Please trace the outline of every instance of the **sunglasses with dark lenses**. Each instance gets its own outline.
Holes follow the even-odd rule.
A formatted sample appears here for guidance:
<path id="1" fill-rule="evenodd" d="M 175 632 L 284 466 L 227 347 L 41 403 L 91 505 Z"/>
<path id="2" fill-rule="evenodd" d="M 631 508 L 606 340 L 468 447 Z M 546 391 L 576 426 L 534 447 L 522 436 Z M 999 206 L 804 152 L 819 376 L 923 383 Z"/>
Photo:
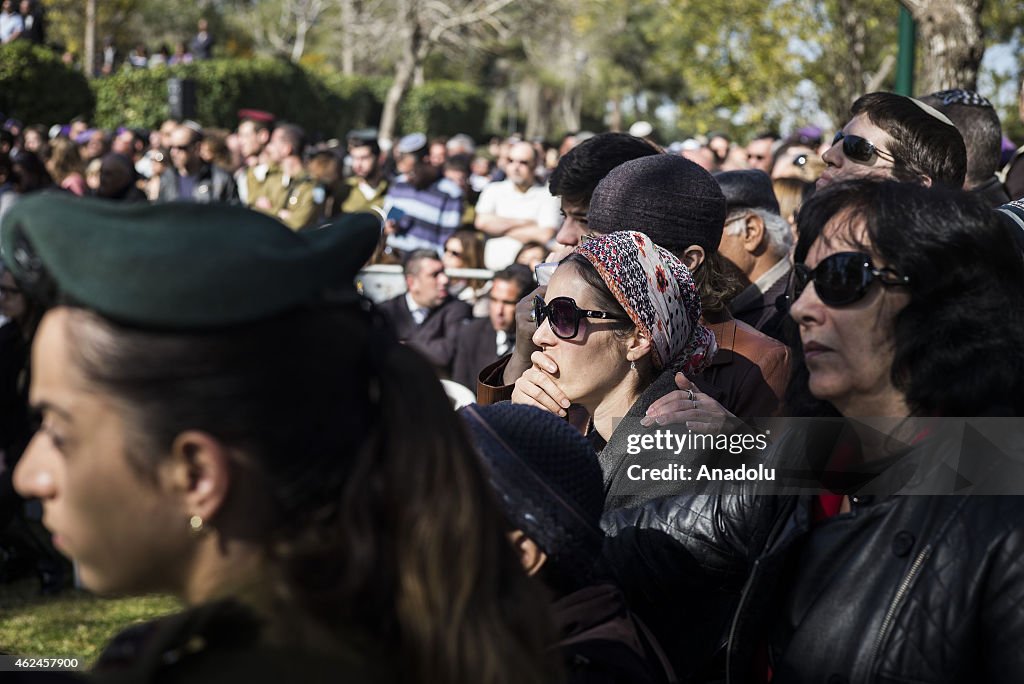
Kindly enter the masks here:
<path id="1" fill-rule="evenodd" d="M 823 303 L 829 306 L 838 307 L 852 304 L 863 298 L 872 282 L 876 280 L 887 286 L 899 286 L 908 284 L 910 278 L 888 268 L 878 269 L 874 267 L 868 254 L 856 252 L 844 252 L 834 254 L 824 259 L 813 269 L 799 263 L 794 265 L 793 287 L 789 299 L 790 303 L 796 302 L 809 282 L 814 282 L 816 294 Z"/>
<path id="2" fill-rule="evenodd" d="M 892 163 L 896 162 L 895 157 L 889 153 L 881 150 L 868 140 L 860 136 L 849 134 L 839 131 L 836 135 L 832 144 L 842 141 L 844 155 L 852 161 L 863 164 L 869 164 L 875 156 Z"/>
<path id="3" fill-rule="evenodd" d="M 538 295 L 534 300 L 533 314 L 539 328 L 547 318 L 550 322 L 551 329 L 558 338 L 567 340 L 575 338 L 579 332 L 579 324 L 581 319 L 588 318 L 610 320 L 625 320 L 625 317 L 602 311 L 580 309 L 572 298 L 566 297 L 558 297 L 545 304 L 543 298 Z"/>

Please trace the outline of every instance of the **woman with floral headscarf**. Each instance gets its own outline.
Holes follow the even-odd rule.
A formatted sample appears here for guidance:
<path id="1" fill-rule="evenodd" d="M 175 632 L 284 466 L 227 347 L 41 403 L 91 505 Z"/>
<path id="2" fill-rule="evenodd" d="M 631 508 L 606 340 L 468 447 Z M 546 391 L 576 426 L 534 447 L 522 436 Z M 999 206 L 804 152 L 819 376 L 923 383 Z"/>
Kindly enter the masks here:
<path id="1" fill-rule="evenodd" d="M 592 418 L 587 432 L 599 453 L 606 487 L 605 510 L 638 503 L 650 498 L 651 489 L 619 490 L 626 474 L 627 442 L 651 403 L 675 388 L 675 372 L 697 373 L 708 364 L 716 348 L 715 336 L 701 322 L 700 296 L 690 273 L 679 259 L 638 232 L 623 231 L 602 235 L 584 242 L 558 266 L 549 283 L 545 301 L 538 296 L 534 311 L 538 326 L 532 341 L 558 365 L 555 375 L 535 365 L 518 380 L 511 401 L 553 410 L 529 393 L 554 382 L 568 398 L 557 411 L 565 416 L 571 402 L 585 407 Z"/>

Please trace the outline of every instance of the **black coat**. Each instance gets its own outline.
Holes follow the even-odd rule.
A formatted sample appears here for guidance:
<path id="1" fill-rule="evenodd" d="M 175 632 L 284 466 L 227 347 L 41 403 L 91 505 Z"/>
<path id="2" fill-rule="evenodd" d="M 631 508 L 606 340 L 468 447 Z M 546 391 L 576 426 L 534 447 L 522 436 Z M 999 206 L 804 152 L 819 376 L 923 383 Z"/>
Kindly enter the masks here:
<path id="1" fill-rule="evenodd" d="M 212 164 L 203 164 L 198 173 L 191 197 L 183 197 L 179 195 L 177 172 L 174 168 L 169 168 L 163 172 L 160 178 L 158 201 L 175 201 L 182 200 L 202 203 L 219 202 L 236 202 L 238 198 L 235 182 L 231 174 Z"/>
<path id="2" fill-rule="evenodd" d="M 446 374 L 450 371 L 457 340 L 465 320 L 471 317 L 472 309 L 468 304 L 450 297 L 439 306 L 429 312 L 423 323 L 417 326 L 408 307 L 404 293 L 382 303 L 377 307 L 393 327 L 399 340 L 409 345 L 425 356 L 433 365 Z"/>
<path id="3" fill-rule="evenodd" d="M 451 379 L 475 391 L 478 376 L 481 370 L 498 360 L 496 334 L 489 318 L 467 320 L 462 327 L 457 338 Z M 509 350 L 514 346 L 514 330 L 509 337 Z"/>
<path id="4" fill-rule="evenodd" d="M 755 483 L 728 494 L 681 496 L 606 516 L 605 527 L 615 536 L 606 547 L 606 559 L 636 612 L 652 627 L 676 663 L 707 674 L 715 644 L 728 644 L 727 665 L 729 682 L 757 681 L 753 665 L 761 648 L 768 646 L 775 683 L 822 681 L 869 682 L 1023 682 L 1024 673 L 1024 496 L 956 495 L 889 495 L 852 498 L 852 511 L 814 525 L 811 514 L 816 497 L 810 494 L 762 496 L 764 483 Z M 962 451 L 974 492 L 987 492 L 1024 479 L 1024 465 L 983 446 Z M 909 490 L 925 492 L 944 476 L 942 452 L 951 443 L 928 438 L 901 456 L 880 478 L 909 471 Z M 768 459 L 811 463 L 810 455 L 821 448 L 820 435 L 799 429 L 783 438 Z M 675 636 L 669 644 L 661 634 Z"/>
<path id="5" fill-rule="evenodd" d="M 792 271 L 791 267 L 763 293 L 752 283 L 730 302 L 729 307 L 733 317 L 749 325 L 768 336 L 784 342 L 783 335 L 783 323 L 788 314 L 788 305 L 780 309 L 777 305 L 779 298 L 785 296 Z"/>

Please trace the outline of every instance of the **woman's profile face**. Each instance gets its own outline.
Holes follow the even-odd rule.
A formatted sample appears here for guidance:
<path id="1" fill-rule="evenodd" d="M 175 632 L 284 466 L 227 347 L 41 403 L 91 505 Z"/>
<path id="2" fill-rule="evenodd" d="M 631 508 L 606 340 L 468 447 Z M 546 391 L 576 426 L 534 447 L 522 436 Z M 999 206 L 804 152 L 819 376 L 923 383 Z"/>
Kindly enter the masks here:
<path id="1" fill-rule="evenodd" d="M 24 318 L 26 311 L 27 303 L 24 295 L 11 274 L 6 271 L 0 277 L 0 314 L 16 323 L 20 323 Z"/>
<path id="2" fill-rule="evenodd" d="M 69 353 L 68 308 L 59 307 L 47 313 L 41 323 L 33 346 L 30 403 L 41 415 L 41 425 L 14 471 L 14 486 L 21 496 L 39 498 L 44 509 L 43 524 L 52 532 L 55 548 L 76 562 L 83 585 L 99 594 L 180 590 L 180 580 L 194 544 L 190 544 L 189 517 L 175 493 L 179 488 L 160 467 L 145 475 L 127 457 L 127 429 L 121 412 L 109 396 L 89 386 Z"/>
<path id="3" fill-rule="evenodd" d="M 799 326 L 806 364 L 809 371 L 809 389 L 816 398 L 830 402 L 843 416 L 896 417 L 906 415 L 904 396 L 891 383 L 891 370 L 894 354 L 893 330 L 896 315 L 909 303 L 909 295 L 900 287 L 886 287 L 876 281 L 870 284 L 863 298 L 849 305 L 834 307 L 821 302 L 813 283 L 809 283 L 789 311 Z M 841 214 L 827 223 L 821 235 L 812 245 L 805 261 L 806 266 L 813 269 L 828 256 L 841 252 L 861 252 L 867 239 L 862 219 L 853 220 L 853 225 Z M 875 268 L 882 268 L 886 264 L 872 253 L 871 259 Z"/>
<path id="4" fill-rule="evenodd" d="M 573 402 L 592 408 L 617 386 L 629 368 L 625 342 L 614 333 L 622 327 L 621 322 L 583 318 L 579 321 L 579 333 L 572 339 L 561 339 L 555 335 L 548 320 L 539 326 L 533 336 L 533 342 L 555 361 L 559 370 L 555 377 L 559 386 Z M 550 281 L 545 296 L 545 303 L 559 297 L 569 297 L 575 300 L 577 306 L 582 309 L 602 310 L 592 290 L 580 276 L 573 265 L 567 264 L 557 268 Z"/>
<path id="5" fill-rule="evenodd" d="M 547 248 L 536 246 L 522 252 L 517 258 L 516 263 L 527 265 L 532 271 L 539 264 L 543 262 L 547 255 Z"/>
<path id="6" fill-rule="evenodd" d="M 445 250 L 442 259 L 445 268 L 463 268 L 465 263 L 463 253 L 464 247 L 459 239 L 452 237 L 445 244 Z"/>

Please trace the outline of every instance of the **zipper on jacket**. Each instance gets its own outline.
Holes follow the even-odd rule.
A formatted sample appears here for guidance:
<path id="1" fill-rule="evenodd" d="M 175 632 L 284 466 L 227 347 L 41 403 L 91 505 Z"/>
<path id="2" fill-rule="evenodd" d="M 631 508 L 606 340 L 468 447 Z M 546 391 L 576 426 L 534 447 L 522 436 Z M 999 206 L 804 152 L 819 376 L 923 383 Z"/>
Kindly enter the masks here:
<path id="1" fill-rule="evenodd" d="M 924 563 L 930 555 L 932 547 L 928 544 L 916 557 L 909 571 L 901 583 L 885 616 L 880 630 L 872 651 L 869 673 L 874 671 L 878 656 L 882 645 L 890 629 L 896 613 Z"/>

